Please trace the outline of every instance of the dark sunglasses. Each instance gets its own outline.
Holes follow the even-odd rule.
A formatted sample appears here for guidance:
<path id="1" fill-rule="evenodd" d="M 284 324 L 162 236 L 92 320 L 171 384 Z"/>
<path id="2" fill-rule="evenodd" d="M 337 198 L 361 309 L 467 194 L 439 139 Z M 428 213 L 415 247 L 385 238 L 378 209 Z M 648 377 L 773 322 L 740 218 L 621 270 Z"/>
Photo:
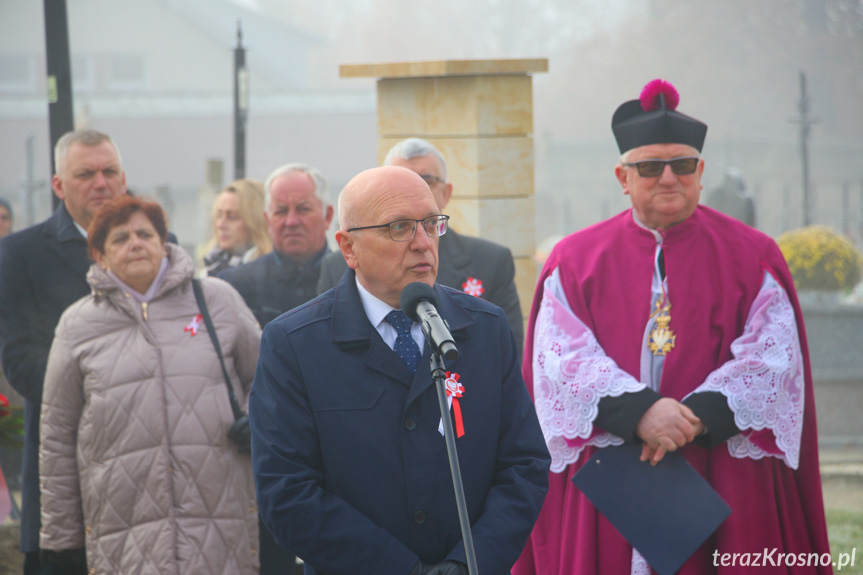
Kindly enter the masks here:
<path id="1" fill-rule="evenodd" d="M 695 172 L 700 157 L 680 157 L 667 160 L 646 160 L 628 163 L 623 164 L 627 167 L 635 167 L 641 177 L 657 177 L 661 175 L 664 170 L 666 164 L 670 165 L 672 172 L 677 175 L 689 175 Z"/>

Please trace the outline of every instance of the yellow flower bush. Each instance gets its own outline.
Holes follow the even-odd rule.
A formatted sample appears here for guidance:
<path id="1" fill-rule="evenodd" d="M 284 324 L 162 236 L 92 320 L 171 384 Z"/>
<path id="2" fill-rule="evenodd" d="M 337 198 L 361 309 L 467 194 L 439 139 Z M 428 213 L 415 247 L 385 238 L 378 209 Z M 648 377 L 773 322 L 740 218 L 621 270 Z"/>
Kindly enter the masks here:
<path id="1" fill-rule="evenodd" d="M 849 292 L 857 285 L 863 275 L 863 257 L 850 241 L 830 228 L 822 226 L 809 226 L 787 232 L 779 237 L 777 242 L 788 264 L 797 289 L 810 290 L 837 291 L 842 290 Z"/>

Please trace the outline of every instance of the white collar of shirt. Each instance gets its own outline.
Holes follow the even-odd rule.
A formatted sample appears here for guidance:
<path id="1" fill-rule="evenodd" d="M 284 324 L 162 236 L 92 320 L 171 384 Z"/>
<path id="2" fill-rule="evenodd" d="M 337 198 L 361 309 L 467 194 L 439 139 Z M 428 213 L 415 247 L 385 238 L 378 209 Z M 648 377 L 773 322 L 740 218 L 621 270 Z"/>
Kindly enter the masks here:
<path id="1" fill-rule="evenodd" d="M 633 208 L 632 213 L 633 219 L 636 225 L 648 231 L 653 234 L 658 244 L 661 244 L 663 239 L 659 231 L 650 228 L 641 221 L 638 217 L 634 209 Z"/>
<path id="2" fill-rule="evenodd" d="M 87 230 L 79 224 L 74 220 L 73 219 L 73 223 L 78 230 L 85 239 L 89 238 L 88 237 Z"/>
<path id="3" fill-rule="evenodd" d="M 652 233 L 657 241 L 657 248 L 654 255 L 654 271 L 652 283 L 652 289 L 654 293 L 660 293 L 660 285 L 664 280 L 667 287 L 667 277 L 665 281 L 661 276 L 659 268 L 659 256 L 662 249 L 662 245 L 663 237 L 659 232 L 646 226 L 638 217 L 633 208 L 632 212 L 632 216 L 635 223 L 640 227 Z"/>
<path id="4" fill-rule="evenodd" d="M 386 321 L 386 316 L 395 309 L 372 294 L 361 284 L 359 280 L 355 276 L 355 280 L 364 310 L 369 320 L 381 336 L 384 342 L 393 350 L 397 334 L 397 330 Z M 414 321 L 411 328 L 411 335 L 421 350 L 423 350 L 425 345 L 425 336 L 419 323 Z"/>

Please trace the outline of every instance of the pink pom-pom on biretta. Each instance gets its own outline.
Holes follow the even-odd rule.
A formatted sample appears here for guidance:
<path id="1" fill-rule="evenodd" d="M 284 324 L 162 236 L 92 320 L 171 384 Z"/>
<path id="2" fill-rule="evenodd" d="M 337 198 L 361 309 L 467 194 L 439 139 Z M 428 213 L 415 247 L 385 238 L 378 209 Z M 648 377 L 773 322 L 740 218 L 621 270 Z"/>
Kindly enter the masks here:
<path id="1" fill-rule="evenodd" d="M 660 107 L 659 96 L 662 93 L 665 97 L 666 110 L 675 110 L 680 100 L 678 90 L 670 83 L 660 79 L 654 79 L 647 84 L 643 89 L 639 98 L 641 103 L 642 109 L 647 112 L 657 109 Z"/>

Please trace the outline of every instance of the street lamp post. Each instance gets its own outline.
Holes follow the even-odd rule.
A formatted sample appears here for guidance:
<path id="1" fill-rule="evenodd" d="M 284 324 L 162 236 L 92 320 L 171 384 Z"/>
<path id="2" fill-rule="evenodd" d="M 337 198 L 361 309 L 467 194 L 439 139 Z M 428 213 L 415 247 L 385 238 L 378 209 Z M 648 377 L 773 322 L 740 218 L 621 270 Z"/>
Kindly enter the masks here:
<path id="1" fill-rule="evenodd" d="M 66 1 L 62 0 L 44 0 L 44 10 L 46 45 L 46 57 L 48 106 L 50 139 L 51 175 L 53 175 L 54 157 L 54 147 L 61 136 L 74 129 L 73 106 Z M 52 192 L 53 207 L 57 207 L 59 200 Z"/>
<path id="2" fill-rule="evenodd" d="M 800 73 L 800 98 L 798 102 L 799 116 L 791 120 L 791 122 L 800 124 L 801 165 L 802 163 L 802 205 L 803 211 L 802 218 L 804 227 L 812 224 L 812 210 L 809 168 L 808 141 L 810 133 L 810 129 L 811 125 L 817 123 L 817 119 L 811 118 L 809 114 L 810 108 L 810 100 L 807 92 L 806 75 L 802 70 Z"/>
<path id="3" fill-rule="evenodd" d="M 249 85 L 248 72 L 245 61 L 245 50 L 242 44 L 242 32 L 238 21 L 237 36 L 237 46 L 234 50 L 234 179 L 240 179 L 245 177 L 246 159 L 246 127 L 248 118 L 249 98 Z"/>

